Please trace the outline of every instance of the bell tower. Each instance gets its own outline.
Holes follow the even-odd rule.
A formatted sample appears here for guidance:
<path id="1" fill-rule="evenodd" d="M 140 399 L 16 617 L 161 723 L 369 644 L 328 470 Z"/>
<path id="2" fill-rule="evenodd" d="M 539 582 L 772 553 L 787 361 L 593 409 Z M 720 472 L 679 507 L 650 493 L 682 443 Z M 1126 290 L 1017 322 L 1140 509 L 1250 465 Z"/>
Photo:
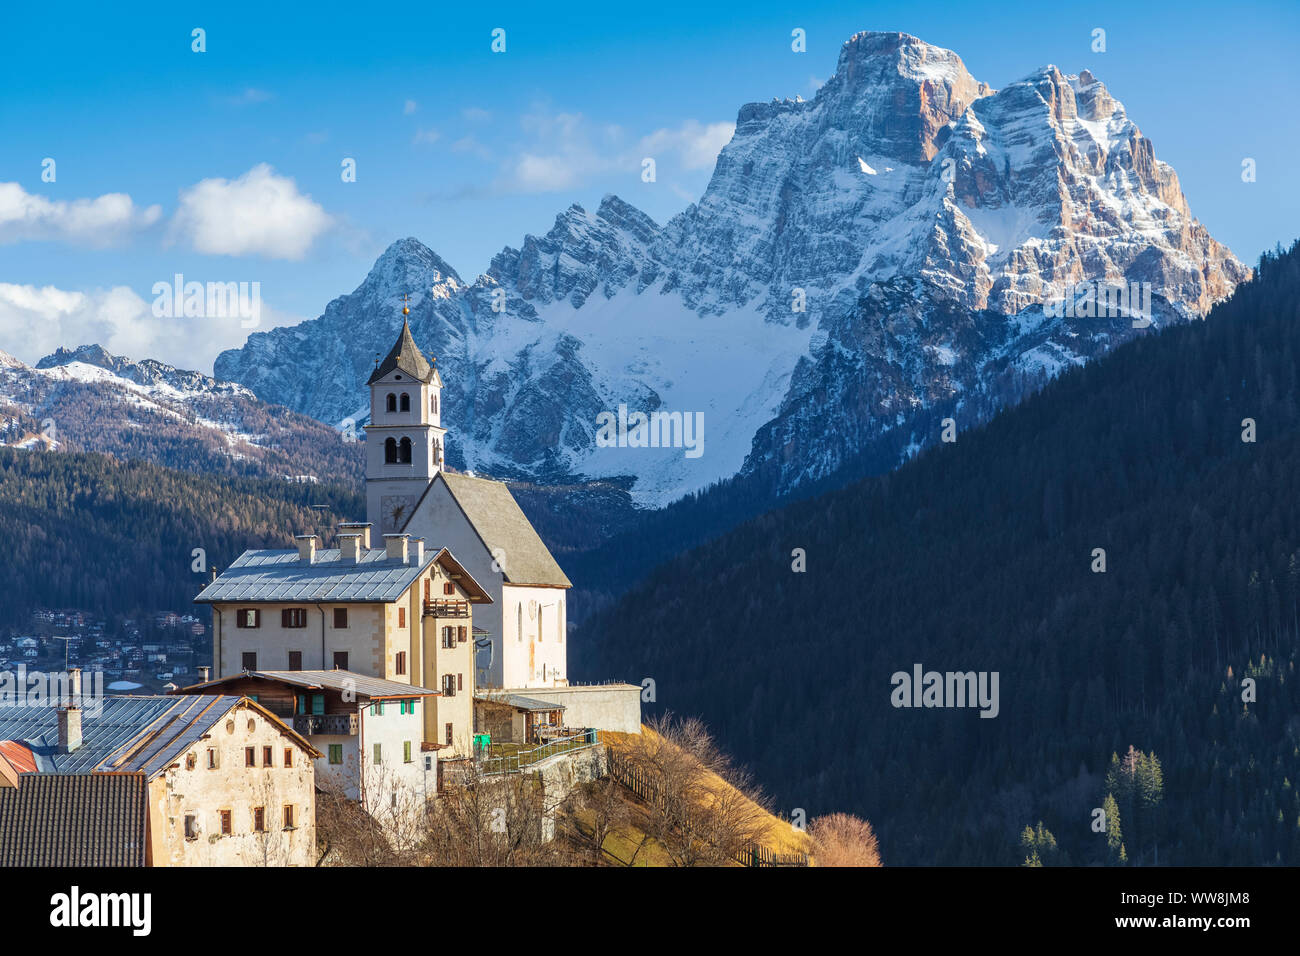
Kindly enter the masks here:
<path id="1" fill-rule="evenodd" d="M 367 383 L 370 389 L 370 419 L 366 429 L 367 463 L 366 480 L 367 520 L 382 533 L 398 532 L 409 518 L 414 506 L 442 465 L 446 430 L 440 426 L 442 383 L 434 360 L 426 359 L 415 343 L 409 328 L 409 305 L 403 304 L 403 326 L 390 352 L 375 368 Z"/>

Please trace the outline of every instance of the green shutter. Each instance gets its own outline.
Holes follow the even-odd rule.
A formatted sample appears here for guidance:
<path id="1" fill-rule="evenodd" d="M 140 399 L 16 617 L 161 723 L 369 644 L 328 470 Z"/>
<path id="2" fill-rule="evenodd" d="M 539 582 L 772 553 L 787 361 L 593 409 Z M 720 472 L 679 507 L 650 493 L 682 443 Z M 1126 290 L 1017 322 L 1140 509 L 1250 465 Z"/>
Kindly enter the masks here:
<path id="1" fill-rule="evenodd" d="M 410 741 L 404 741 L 403 746 L 404 762 L 408 763 L 412 762 L 412 745 Z"/>
<path id="2" fill-rule="evenodd" d="M 329 744 L 329 763 L 333 765 L 341 764 L 343 762 L 342 753 L 342 744 Z"/>
<path id="3" fill-rule="evenodd" d="M 380 765 L 382 762 L 382 753 L 381 744 L 377 743 L 373 747 L 373 761 L 374 765 Z"/>
<path id="4" fill-rule="evenodd" d="M 311 701 L 312 710 L 310 711 L 314 715 L 320 715 L 324 714 L 324 709 L 325 703 L 323 694 L 313 694 Z"/>

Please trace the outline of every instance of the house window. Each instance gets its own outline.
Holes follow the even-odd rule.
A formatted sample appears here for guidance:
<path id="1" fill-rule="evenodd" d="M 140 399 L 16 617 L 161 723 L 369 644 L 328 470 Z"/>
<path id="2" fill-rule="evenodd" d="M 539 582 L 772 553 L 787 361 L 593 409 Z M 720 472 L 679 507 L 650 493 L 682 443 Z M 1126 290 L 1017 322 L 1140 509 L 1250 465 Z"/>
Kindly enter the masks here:
<path id="1" fill-rule="evenodd" d="M 253 828 L 254 832 L 265 832 L 265 811 L 264 807 L 255 807 L 253 810 Z"/>
<path id="2" fill-rule="evenodd" d="M 333 665 L 335 670 L 347 670 L 349 662 L 348 652 L 344 651 L 337 651 L 333 653 Z"/>
<path id="3" fill-rule="evenodd" d="M 284 767 L 289 768 L 293 767 L 293 752 L 292 748 L 284 748 Z"/>
<path id="4" fill-rule="evenodd" d="M 305 608 L 287 608 L 282 610 L 282 622 L 281 626 L 285 628 L 305 628 L 307 625 L 307 613 Z"/>
<path id="5" fill-rule="evenodd" d="M 444 595 L 455 595 L 455 585 L 451 582 L 445 582 L 443 585 L 443 591 Z"/>
<path id="6" fill-rule="evenodd" d="M 456 675 L 448 674 L 443 676 L 443 696 L 448 697 L 454 697 L 456 690 Z"/>
<path id="7" fill-rule="evenodd" d="M 256 671 L 257 667 L 257 656 L 256 652 L 243 652 L 241 655 L 241 666 L 244 671 Z"/>
<path id="8" fill-rule="evenodd" d="M 405 607 L 398 607 L 398 627 L 403 629 L 406 625 L 406 611 Z"/>
<path id="9" fill-rule="evenodd" d="M 232 834 L 231 810 L 219 810 L 220 820 L 220 828 L 221 834 L 227 836 Z"/>
<path id="10" fill-rule="evenodd" d="M 333 625 L 335 629 L 344 629 L 348 627 L 348 608 L 335 608 L 333 611 Z"/>
<path id="11" fill-rule="evenodd" d="M 453 725 L 451 722 L 447 722 L 445 726 L 445 741 L 447 745 L 451 745 L 453 742 Z"/>
<path id="12" fill-rule="evenodd" d="M 409 394 L 404 392 L 400 395 L 399 404 L 400 411 L 405 412 L 410 412 L 410 398 Z"/>
<path id="13" fill-rule="evenodd" d="M 380 702 L 372 703 L 370 710 L 372 716 L 382 717 L 384 713 L 384 705 L 382 701 Z"/>
<path id="14" fill-rule="evenodd" d="M 236 625 L 240 628 L 256 628 L 260 627 L 260 609 L 242 608 L 236 612 Z"/>
<path id="15" fill-rule="evenodd" d="M 403 763 L 409 763 L 413 762 L 412 748 L 412 744 L 409 740 L 403 742 Z"/>
<path id="16" fill-rule="evenodd" d="M 291 671 L 302 671 L 302 651 L 288 651 L 288 669 Z"/>
<path id="17" fill-rule="evenodd" d="M 373 745 L 373 764 L 377 766 L 382 763 L 382 745 L 378 743 Z"/>
<path id="18" fill-rule="evenodd" d="M 385 463 L 398 463 L 398 450 L 396 440 L 390 436 L 384 443 L 385 455 Z"/>
<path id="19" fill-rule="evenodd" d="M 188 814 L 184 818 L 184 835 L 186 840 L 194 840 L 198 838 L 198 828 L 196 815 Z"/>
<path id="20" fill-rule="evenodd" d="M 263 767 L 273 767 L 273 746 L 263 746 Z"/>
<path id="21" fill-rule="evenodd" d="M 395 675 L 402 676 L 406 674 L 406 652 L 398 652 L 395 656 Z"/>
<path id="22" fill-rule="evenodd" d="M 291 805 L 285 805 L 283 808 L 283 825 L 285 829 L 294 829 L 294 807 Z"/>
<path id="23" fill-rule="evenodd" d="M 341 765 L 343 761 L 343 748 L 341 744 L 330 744 L 328 747 L 328 762 L 332 765 Z"/>
<path id="24" fill-rule="evenodd" d="M 256 753 L 254 747 L 245 747 L 245 767 L 256 767 Z"/>
<path id="25" fill-rule="evenodd" d="M 442 646 L 445 648 L 451 648 L 455 646 L 455 629 L 451 626 L 444 626 L 442 630 Z"/>
<path id="26" fill-rule="evenodd" d="M 386 397 L 386 412 L 395 412 L 397 408 L 396 401 L 396 395 L 390 392 Z"/>
<path id="27" fill-rule="evenodd" d="M 467 639 L 467 626 L 458 626 L 457 635 L 458 642 L 464 643 Z"/>
<path id="28" fill-rule="evenodd" d="M 456 674 L 457 681 L 456 682 L 457 686 L 457 690 L 463 690 L 463 674 Z"/>
<path id="29" fill-rule="evenodd" d="M 219 763 L 217 752 L 215 749 L 209 748 L 207 751 L 207 761 L 206 765 L 208 769 L 218 769 Z"/>
<path id="30" fill-rule="evenodd" d="M 415 700 L 404 700 L 399 702 L 401 714 L 414 715 L 415 711 Z"/>
<path id="31" fill-rule="evenodd" d="M 186 755 L 185 764 L 186 770 L 191 770 L 195 769 L 197 761 L 196 754 L 191 752 Z"/>

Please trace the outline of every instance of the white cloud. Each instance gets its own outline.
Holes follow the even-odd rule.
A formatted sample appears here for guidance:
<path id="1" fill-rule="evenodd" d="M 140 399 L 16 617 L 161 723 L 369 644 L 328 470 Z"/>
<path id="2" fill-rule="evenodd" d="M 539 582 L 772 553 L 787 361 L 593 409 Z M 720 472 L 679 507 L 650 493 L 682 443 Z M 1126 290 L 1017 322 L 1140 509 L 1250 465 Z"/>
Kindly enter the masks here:
<path id="1" fill-rule="evenodd" d="M 491 114 L 488 110 L 477 107 L 467 107 L 462 110 L 462 116 L 467 122 L 476 123 L 480 123 L 485 122 L 491 118 Z"/>
<path id="2" fill-rule="evenodd" d="M 259 255 L 269 258 L 300 260 L 314 242 L 334 221 L 317 202 L 299 192 L 294 179 L 277 175 L 269 165 L 262 163 L 235 180 L 209 178 L 181 191 L 179 206 L 171 222 L 171 238 L 187 240 L 199 253 L 234 256 Z"/>
<path id="3" fill-rule="evenodd" d="M 688 120 L 676 129 L 662 128 L 641 139 L 641 147 L 646 156 L 658 156 L 666 152 L 677 154 L 684 169 L 691 170 L 712 168 L 720 151 L 731 139 L 735 131 L 735 124 L 730 122 L 716 122 L 705 125 L 695 120 Z"/>
<path id="4" fill-rule="evenodd" d="M 662 128 L 631 144 L 621 126 L 595 124 L 579 114 L 535 111 L 521 118 L 521 126 L 532 140 L 506 163 L 497 186 L 509 191 L 530 192 L 560 191 L 580 185 L 590 176 L 615 172 L 639 172 L 643 158 L 653 156 L 662 168 L 665 161 L 672 160 L 684 171 L 712 168 L 719 152 L 734 133 L 734 124 L 727 122 L 706 124 L 690 119 L 677 128 Z"/>
<path id="5" fill-rule="evenodd" d="M 415 113 L 418 108 L 417 102 L 412 99 L 406 99 L 404 103 L 403 112 L 404 115 L 410 115 Z"/>
<path id="6" fill-rule="evenodd" d="M 418 129 L 413 138 L 413 142 L 417 144 L 422 144 L 431 145 L 437 142 L 440 138 L 440 133 L 435 129 Z"/>
<path id="7" fill-rule="evenodd" d="M 29 240 L 59 240 L 95 246 L 109 245 L 134 231 L 152 226 L 161 216 L 161 206 L 138 207 L 128 195 L 121 193 L 106 194 L 93 199 L 55 200 L 27 193 L 17 182 L 0 183 L 0 244 Z"/>
<path id="8" fill-rule="evenodd" d="M 250 87 L 235 95 L 224 97 L 224 102 L 229 105 L 236 106 L 254 105 L 272 100 L 273 96 L 270 92 L 256 88 Z"/>
<path id="9" fill-rule="evenodd" d="M 30 365 L 61 346 L 70 348 L 96 342 L 112 353 L 137 359 L 154 358 L 179 367 L 211 374 L 213 361 L 221 350 L 242 345 L 251 331 L 265 331 L 276 326 L 297 324 L 303 317 L 281 313 L 262 303 L 257 327 L 244 329 L 239 318 L 171 318 L 154 316 L 153 299 L 145 300 L 126 285 L 86 293 L 49 287 L 0 283 L 0 347 Z"/>

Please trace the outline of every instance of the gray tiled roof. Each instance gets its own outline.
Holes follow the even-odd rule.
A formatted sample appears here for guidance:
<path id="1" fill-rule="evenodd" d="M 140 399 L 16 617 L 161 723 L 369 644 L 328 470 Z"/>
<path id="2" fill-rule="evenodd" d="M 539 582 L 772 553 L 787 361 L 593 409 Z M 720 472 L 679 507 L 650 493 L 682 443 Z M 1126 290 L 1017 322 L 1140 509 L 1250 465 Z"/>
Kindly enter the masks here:
<path id="1" fill-rule="evenodd" d="M 17 788 L 0 788 L 0 870 L 25 866 L 106 867 L 143 866 L 145 862 L 147 786 L 144 774 L 26 774 L 19 775 Z"/>
<path id="2" fill-rule="evenodd" d="M 489 551 L 503 555 L 501 563 L 506 581 L 513 584 L 570 587 L 571 583 L 551 554 L 521 509 L 504 482 L 447 472 L 438 472 Z"/>
<path id="3" fill-rule="evenodd" d="M 388 558 L 386 549 L 363 550 L 357 563 L 343 561 L 339 549 L 317 551 L 313 564 L 303 564 L 296 550 L 266 550 L 246 551 L 194 599 L 196 603 L 232 602 L 267 603 L 303 602 L 391 602 L 398 599 L 439 553 L 427 549 L 422 565 L 407 564 Z"/>
<path id="4" fill-rule="evenodd" d="M 346 670 L 302 670 L 298 671 L 256 671 L 244 672 L 184 689 L 185 693 L 208 688 L 215 690 L 225 683 L 248 678 L 263 678 L 309 689 L 352 690 L 358 697 L 371 698 L 383 698 L 439 695 L 438 691 L 409 684 L 369 676 Z"/>
<path id="5" fill-rule="evenodd" d="M 195 743 L 241 701 L 240 696 L 179 696 L 103 697 L 98 715 L 89 706 L 82 709 L 82 746 L 70 753 L 61 753 L 58 746 L 57 708 L 48 704 L 27 704 L 0 708 L 0 740 L 22 741 L 33 751 L 39 773 L 143 772 L 151 779 L 163 772 L 191 745 Z"/>

